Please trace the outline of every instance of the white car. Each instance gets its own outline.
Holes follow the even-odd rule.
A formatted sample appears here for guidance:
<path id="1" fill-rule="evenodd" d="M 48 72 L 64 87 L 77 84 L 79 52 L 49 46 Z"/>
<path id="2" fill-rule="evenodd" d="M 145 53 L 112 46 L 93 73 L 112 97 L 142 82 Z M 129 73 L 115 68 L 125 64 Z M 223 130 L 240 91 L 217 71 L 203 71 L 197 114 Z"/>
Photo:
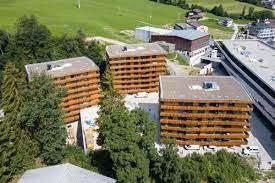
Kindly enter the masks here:
<path id="1" fill-rule="evenodd" d="M 187 150 L 200 150 L 200 146 L 198 145 L 186 145 L 183 147 Z"/>
<path id="2" fill-rule="evenodd" d="M 202 148 L 206 151 L 216 151 L 217 149 L 217 147 L 215 146 L 208 145 L 210 146 L 205 146 Z"/>
<path id="3" fill-rule="evenodd" d="M 245 156 L 250 156 L 251 155 L 250 151 L 246 148 L 243 148 L 242 151 L 242 155 Z"/>
<path id="4" fill-rule="evenodd" d="M 259 153 L 259 147 L 257 146 L 249 146 L 245 148 L 251 153 Z"/>

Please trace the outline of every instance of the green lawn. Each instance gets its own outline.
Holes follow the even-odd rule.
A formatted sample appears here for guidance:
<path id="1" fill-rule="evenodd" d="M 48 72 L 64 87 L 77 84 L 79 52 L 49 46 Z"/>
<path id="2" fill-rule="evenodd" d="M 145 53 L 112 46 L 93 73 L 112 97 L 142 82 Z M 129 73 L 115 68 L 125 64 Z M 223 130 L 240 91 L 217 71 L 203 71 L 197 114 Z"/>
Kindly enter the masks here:
<path id="1" fill-rule="evenodd" d="M 219 25 L 217 20 L 213 19 L 205 19 L 207 20 L 202 20 L 201 19 L 200 24 L 207 26 L 208 26 L 209 30 L 209 32 L 213 38 L 218 39 L 228 39 L 232 37 L 234 30 L 232 28 L 226 27 Z"/>
<path id="2" fill-rule="evenodd" d="M 40 22 L 47 25 L 55 35 L 59 35 L 63 33 L 73 33 L 80 28 L 86 32 L 88 36 L 104 36 L 121 40 L 127 41 L 127 37 L 121 35 L 119 32 L 126 29 L 133 29 L 139 26 L 143 26 L 151 24 L 155 26 L 171 25 L 180 19 L 184 20 L 185 11 L 179 8 L 162 4 L 155 3 L 148 0 L 81 0 L 81 9 L 76 8 L 76 0 L 0 0 L 0 28 L 4 29 L 8 31 L 13 31 L 15 22 L 19 16 L 33 14 L 37 16 Z"/>
<path id="3" fill-rule="evenodd" d="M 167 56 L 167 60 L 168 59 L 173 62 L 177 62 L 177 64 L 182 65 L 188 65 L 188 62 L 184 59 L 177 53 L 175 52 L 171 52 L 173 53 L 169 53 Z"/>
<path id="4" fill-rule="evenodd" d="M 211 9 L 209 8 L 213 8 L 215 5 L 219 5 L 222 4 L 225 9 L 230 13 L 241 13 L 244 6 L 246 6 L 247 8 L 247 13 L 248 11 L 248 7 L 250 7 L 251 6 L 255 8 L 255 10 L 262 10 L 266 9 L 264 8 L 250 4 L 241 2 L 234 0 L 187 0 L 187 3 L 192 4 L 197 4 L 205 7 Z M 274 14 L 275 14 L 275 10 L 272 10 Z"/>

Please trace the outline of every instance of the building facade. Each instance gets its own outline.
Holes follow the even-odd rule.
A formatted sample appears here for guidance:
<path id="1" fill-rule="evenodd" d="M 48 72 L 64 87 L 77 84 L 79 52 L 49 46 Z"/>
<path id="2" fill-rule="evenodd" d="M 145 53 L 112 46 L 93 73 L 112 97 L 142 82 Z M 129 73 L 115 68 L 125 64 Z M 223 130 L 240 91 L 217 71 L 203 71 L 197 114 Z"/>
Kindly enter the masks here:
<path id="1" fill-rule="evenodd" d="M 248 133 L 250 130 L 249 126 L 250 126 L 249 120 L 253 102 L 244 89 L 233 77 L 184 77 L 162 76 L 160 80 L 160 132 L 161 142 L 164 142 L 168 138 L 172 138 L 175 144 L 182 145 L 204 145 L 227 146 L 238 146 L 247 144 Z"/>
<path id="2" fill-rule="evenodd" d="M 48 74 L 53 77 L 54 81 L 58 86 L 65 87 L 67 90 L 67 96 L 63 98 L 61 106 L 65 114 L 65 122 L 68 123 L 78 121 L 80 118 L 80 110 L 89 107 L 97 105 L 99 102 L 100 93 L 99 95 L 99 69 L 93 61 L 85 57 L 80 57 L 76 58 L 73 58 L 61 60 L 42 63 L 26 65 L 25 67 L 28 75 L 29 80 L 31 80 L 31 75 L 33 72 L 38 73 L 44 72 Z"/>
<path id="3" fill-rule="evenodd" d="M 268 120 L 265 121 L 270 121 L 273 126 L 275 126 L 275 74 L 274 70 L 275 66 L 274 58 L 275 52 L 275 48 L 265 43 L 258 40 L 225 40 L 216 42 L 216 44 L 220 51 L 225 57 L 225 59 L 222 64 L 228 73 L 233 76 L 241 82 L 246 88 L 250 95 L 256 102 L 254 105 L 257 110 L 261 112 L 263 116 Z"/>
<path id="4" fill-rule="evenodd" d="M 275 38 L 275 19 L 271 19 L 273 20 L 264 20 L 259 22 L 255 22 L 249 25 L 248 28 L 249 34 L 255 36 L 259 39 Z"/>
<path id="5" fill-rule="evenodd" d="M 185 23 L 177 23 L 174 25 L 174 29 L 177 30 L 195 30 L 203 32 L 208 33 L 208 27 L 200 24 L 196 21 L 188 21 Z"/>
<path id="6" fill-rule="evenodd" d="M 195 30 L 174 30 L 168 34 L 158 35 L 152 35 L 151 37 L 151 41 L 154 42 L 160 41 L 164 41 L 168 43 L 174 44 L 177 51 L 180 51 L 182 56 L 187 60 L 190 65 L 194 65 L 200 63 L 200 60 L 201 56 L 205 54 L 209 48 L 209 45 L 210 37 L 208 33 L 202 32 Z"/>
<path id="7" fill-rule="evenodd" d="M 233 19 L 231 18 L 223 18 L 219 20 L 218 23 L 218 24 L 226 27 L 230 27 L 233 26 Z"/>
<path id="8" fill-rule="evenodd" d="M 108 63 L 113 74 L 114 80 L 114 88 L 118 90 L 122 94 L 132 94 L 140 92 L 159 92 L 159 75 L 166 75 L 166 64 L 165 60 L 167 52 L 162 49 L 158 44 L 152 43 L 147 44 L 143 44 L 125 45 L 124 46 L 116 45 L 106 46 L 106 55 Z"/>

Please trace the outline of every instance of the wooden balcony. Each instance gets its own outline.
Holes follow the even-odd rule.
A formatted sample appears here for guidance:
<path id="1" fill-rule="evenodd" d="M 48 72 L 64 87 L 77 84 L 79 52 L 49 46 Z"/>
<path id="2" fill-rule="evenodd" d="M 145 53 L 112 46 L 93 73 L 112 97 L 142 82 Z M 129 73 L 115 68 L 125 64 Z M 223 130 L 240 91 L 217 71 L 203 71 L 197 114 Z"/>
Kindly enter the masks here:
<path id="1" fill-rule="evenodd" d="M 143 84 L 136 84 L 126 85 L 122 86 L 124 85 L 119 85 L 115 84 L 114 87 L 116 89 L 128 89 L 143 88 L 156 87 L 160 86 L 159 85 L 158 81 L 157 83 Z"/>
<path id="2" fill-rule="evenodd" d="M 99 85 L 95 84 L 97 85 L 92 85 L 84 87 L 80 87 L 75 89 L 72 89 L 68 90 L 67 94 L 69 95 L 74 93 L 78 93 L 86 91 L 89 91 L 95 89 L 99 89 Z"/>
<path id="3" fill-rule="evenodd" d="M 95 100 L 97 100 L 101 97 L 100 96 L 99 94 L 94 94 L 96 95 L 92 95 L 90 96 L 85 98 L 81 98 L 67 101 L 68 102 L 63 102 L 61 105 L 61 107 L 65 107 L 69 106 L 83 103 L 88 102 Z"/>
<path id="4" fill-rule="evenodd" d="M 210 142 L 202 141 L 183 140 L 174 140 L 174 143 L 180 145 L 199 145 L 203 146 L 207 145 L 222 146 L 237 146 L 246 145 L 248 142 L 246 140 L 242 139 L 238 140 L 234 140 L 224 141 L 225 142 L 221 141 L 216 141 L 214 140 Z M 164 138 L 163 140 L 160 141 L 164 142 Z"/>
<path id="5" fill-rule="evenodd" d="M 63 109 L 64 112 L 66 112 L 65 114 L 65 118 L 66 117 L 70 116 L 70 113 L 73 111 L 82 109 L 93 106 L 97 105 L 99 103 L 99 99 L 95 100 L 88 102 L 78 104 L 74 105 L 68 107 Z"/>
<path id="6" fill-rule="evenodd" d="M 79 115 L 75 115 L 75 116 L 65 118 L 65 123 L 69 123 L 72 122 L 77 121 L 81 118 L 80 117 Z"/>
<path id="7" fill-rule="evenodd" d="M 134 69 L 129 70 L 125 70 L 113 71 L 113 74 L 114 76 L 122 74 L 129 74 L 133 73 L 140 74 L 147 72 L 153 72 L 151 71 L 158 72 L 166 72 L 166 68 L 165 67 L 161 68 L 157 68 L 143 69 L 141 69 L 134 70 Z"/>
<path id="8" fill-rule="evenodd" d="M 166 57 L 164 56 L 162 57 L 153 58 L 141 59 L 142 58 L 138 59 L 127 60 L 125 59 L 115 60 L 111 59 L 108 61 L 110 65 L 117 64 L 133 63 L 148 62 L 158 62 L 156 61 L 161 62 L 159 61 L 165 62 Z"/>
<path id="9" fill-rule="evenodd" d="M 250 137 L 248 133 L 229 134 L 227 135 L 217 134 L 186 134 L 174 133 L 162 132 L 161 130 L 161 137 L 172 137 L 176 138 L 193 139 L 242 139 Z"/>
<path id="10" fill-rule="evenodd" d="M 160 75 L 164 75 L 167 73 L 165 72 L 155 72 L 157 73 L 143 74 L 138 74 L 140 75 L 135 74 L 119 75 L 114 76 L 114 80 L 125 79 L 133 78 L 134 79 L 140 79 L 144 78 L 157 77 L 155 76 L 159 77 Z"/>
<path id="11" fill-rule="evenodd" d="M 165 105 L 161 105 L 161 109 L 166 110 L 193 110 L 210 111 L 245 111 L 250 112 L 254 110 L 248 105 L 246 105 L 242 107 L 237 107 L 221 106 L 216 107 L 208 106 L 173 106 Z"/>
<path id="12" fill-rule="evenodd" d="M 170 117 L 168 116 L 177 117 L 188 117 L 205 118 L 226 118 L 243 119 L 250 119 L 251 117 L 251 115 L 245 114 L 240 115 L 238 114 L 213 114 L 197 113 L 172 113 L 162 112 L 161 111 L 160 116 L 165 116 Z"/>
<path id="13" fill-rule="evenodd" d="M 67 102 L 71 100 L 77 99 L 83 97 L 89 96 L 97 94 L 100 95 L 100 93 L 99 89 L 93 89 L 95 90 L 87 91 L 88 92 L 75 93 L 68 95 L 67 96 L 63 98 L 63 102 Z"/>
<path id="14" fill-rule="evenodd" d="M 110 68 L 112 70 L 119 69 L 134 68 L 138 68 L 140 69 L 145 68 L 158 67 L 162 68 L 165 67 L 165 62 L 161 62 L 163 63 L 159 63 L 153 64 L 155 63 L 145 64 L 133 64 L 129 65 L 131 64 L 118 65 L 114 65 L 112 64 Z"/>
<path id="15" fill-rule="evenodd" d="M 135 79 L 131 79 L 131 78 L 127 80 L 116 79 L 116 77 L 113 82 L 115 84 L 120 84 L 131 83 L 129 84 L 133 83 L 137 83 L 148 82 L 159 82 L 159 77 L 155 77 L 157 78 L 151 78 Z"/>
<path id="16" fill-rule="evenodd" d="M 55 78 L 55 83 L 58 85 L 64 84 L 72 82 L 79 81 L 87 79 L 99 79 L 99 73 L 94 73 L 96 72 L 92 73 L 91 73 L 87 75 L 83 75 L 71 78 L 70 76 L 65 77 L 65 79 Z"/>
<path id="17" fill-rule="evenodd" d="M 159 88 L 157 87 L 153 88 L 147 89 L 134 89 L 128 90 L 130 89 L 119 90 L 118 92 L 121 94 L 130 94 L 142 92 L 149 92 L 147 93 L 154 92 L 158 92 L 159 90 Z"/>
<path id="18" fill-rule="evenodd" d="M 250 131 L 250 129 L 248 128 L 230 128 L 214 127 L 183 127 L 171 127 L 161 126 L 160 129 L 163 130 L 168 130 L 178 132 L 236 132 L 234 133 L 238 132 L 241 133 Z"/>
<path id="19" fill-rule="evenodd" d="M 187 125 L 221 125 L 244 126 L 250 126 L 250 124 L 247 120 L 241 121 L 230 121 L 212 120 L 204 120 L 200 121 L 192 120 L 181 120 L 165 119 L 161 119 L 160 122 L 162 124 L 170 124 Z"/>
<path id="20" fill-rule="evenodd" d="M 65 87 L 69 90 L 72 88 L 76 87 L 80 87 L 90 85 L 97 85 L 99 84 L 99 80 L 97 78 L 96 80 L 82 81 L 81 81 L 74 83 L 66 84 Z"/>

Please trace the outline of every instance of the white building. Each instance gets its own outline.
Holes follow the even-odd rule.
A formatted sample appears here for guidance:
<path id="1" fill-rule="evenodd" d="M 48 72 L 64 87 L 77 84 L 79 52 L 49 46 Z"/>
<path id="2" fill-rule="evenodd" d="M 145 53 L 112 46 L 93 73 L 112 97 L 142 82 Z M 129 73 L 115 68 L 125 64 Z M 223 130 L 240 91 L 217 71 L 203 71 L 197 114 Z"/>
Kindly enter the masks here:
<path id="1" fill-rule="evenodd" d="M 81 110 L 80 113 L 82 132 L 83 142 L 84 152 L 86 153 L 92 150 L 100 149 L 101 148 L 97 143 L 98 133 L 97 131 L 98 127 L 96 123 L 96 120 L 98 117 L 99 106 L 92 106 L 94 107 L 86 108 Z"/>
<path id="2" fill-rule="evenodd" d="M 233 19 L 231 18 L 223 18 L 219 20 L 218 23 L 218 24 L 226 27 L 230 27 L 233 26 Z"/>
<path id="3" fill-rule="evenodd" d="M 131 110 L 136 108 L 140 108 L 149 113 L 150 120 L 159 121 L 159 93 L 140 93 L 132 95 L 127 95 L 124 100 L 125 100 L 125 104 L 128 109 Z"/>
<path id="4" fill-rule="evenodd" d="M 144 27 L 140 27 L 135 29 L 135 38 L 138 40 L 146 42 L 150 42 L 151 38 L 151 35 L 160 35 L 167 34 L 171 32 L 172 32 L 172 30 L 159 28 L 146 26 Z"/>
<path id="5" fill-rule="evenodd" d="M 0 109 L 0 118 L 3 118 L 4 116 L 4 111 Z"/>

